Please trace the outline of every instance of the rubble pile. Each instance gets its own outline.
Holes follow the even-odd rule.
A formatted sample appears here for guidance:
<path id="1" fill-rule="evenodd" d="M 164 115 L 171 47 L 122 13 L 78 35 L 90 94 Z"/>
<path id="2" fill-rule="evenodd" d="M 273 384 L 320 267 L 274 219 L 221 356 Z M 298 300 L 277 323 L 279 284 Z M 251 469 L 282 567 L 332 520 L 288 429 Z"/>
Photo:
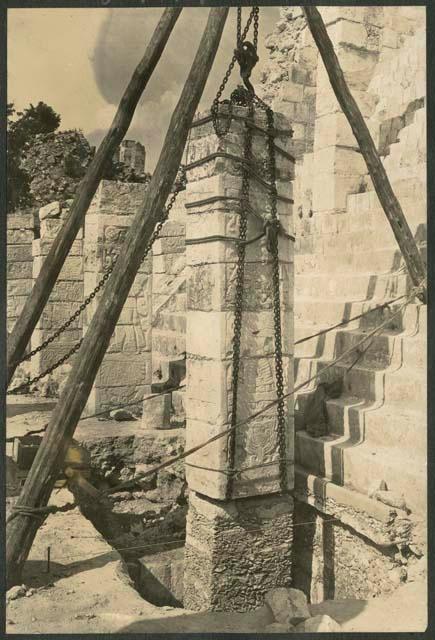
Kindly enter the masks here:
<path id="1" fill-rule="evenodd" d="M 30 188 L 33 199 L 37 205 L 42 206 L 56 200 L 62 203 L 74 197 L 78 185 L 83 177 L 92 158 L 92 149 L 83 134 L 75 129 L 70 131 L 56 132 L 35 135 L 31 143 L 26 144 L 23 154 L 22 166 L 29 174 L 31 179 Z"/>
<path id="2" fill-rule="evenodd" d="M 90 146 L 82 132 L 78 130 L 70 130 L 36 135 L 23 151 L 22 168 L 26 170 L 30 176 L 30 190 L 32 198 L 37 206 L 43 206 L 54 201 L 58 201 L 62 204 L 74 197 L 78 186 L 85 174 L 95 152 L 95 148 Z M 110 161 L 105 171 L 103 178 L 122 182 L 149 183 L 150 175 L 145 173 L 137 174 L 133 168 L 126 165 L 122 162 Z"/>

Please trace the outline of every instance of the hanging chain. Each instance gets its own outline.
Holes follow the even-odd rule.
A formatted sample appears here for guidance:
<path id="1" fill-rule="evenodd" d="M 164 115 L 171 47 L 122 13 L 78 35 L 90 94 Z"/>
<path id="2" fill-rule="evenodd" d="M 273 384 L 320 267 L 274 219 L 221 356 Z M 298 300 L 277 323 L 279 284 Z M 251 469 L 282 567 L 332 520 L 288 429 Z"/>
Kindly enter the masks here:
<path id="1" fill-rule="evenodd" d="M 280 487 L 282 492 L 287 491 L 287 474 L 286 451 L 287 446 L 286 439 L 286 424 L 285 411 L 282 354 L 282 334 L 280 288 L 279 245 L 279 222 L 277 211 L 276 166 L 275 148 L 273 135 L 274 129 L 274 114 L 271 108 L 267 106 L 266 113 L 267 118 L 268 140 L 270 182 L 272 186 L 270 190 L 271 223 L 274 233 L 269 236 L 269 249 L 272 255 L 273 312 L 274 322 L 275 346 L 275 368 L 277 396 L 279 400 L 277 407 L 277 428 L 280 474 Z"/>
<path id="2" fill-rule="evenodd" d="M 117 256 L 106 270 L 102 278 L 94 289 L 84 301 L 70 319 L 44 342 L 27 355 L 21 362 L 27 360 L 50 344 L 65 331 L 80 314 L 91 302 L 102 288 L 109 278 L 114 269 L 117 260 Z M 185 167 L 181 165 L 174 190 L 160 220 L 156 226 L 147 245 L 141 263 L 145 260 L 149 253 L 153 244 L 158 237 L 164 224 L 168 218 L 178 196 L 181 191 L 185 189 L 187 181 Z M 68 352 L 52 365 L 39 375 L 24 383 L 8 391 L 8 394 L 15 394 L 26 389 L 35 384 L 61 366 L 73 355 L 78 351 L 83 341 L 82 337 Z"/>
<path id="3" fill-rule="evenodd" d="M 243 307 L 243 300 L 245 265 L 247 225 L 250 206 L 250 174 L 247 162 L 243 163 L 241 195 L 241 209 L 239 219 L 239 242 L 237 246 L 238 257 L 236 271 L 236 280 L 235 303 L 234 322 L 232 370 L 232 402 L 231 427 L 237 423 L 237 406 L 240 363 L 241 338 Z M 228 437 L 228 465 L 230 469 L 234 469 L 236 448 L 236 434 L 233 430 Z M 252 130 L 245 122 L 244 155 L 247 160 L 252 154 Z M 229 476 L 226 488 L 226 498 L 230 499 L 232 495 L 233 483 L 233 477 Z M 253 119 L 253 103 L 251 99 L 248 107 L 249 118 Z"/>

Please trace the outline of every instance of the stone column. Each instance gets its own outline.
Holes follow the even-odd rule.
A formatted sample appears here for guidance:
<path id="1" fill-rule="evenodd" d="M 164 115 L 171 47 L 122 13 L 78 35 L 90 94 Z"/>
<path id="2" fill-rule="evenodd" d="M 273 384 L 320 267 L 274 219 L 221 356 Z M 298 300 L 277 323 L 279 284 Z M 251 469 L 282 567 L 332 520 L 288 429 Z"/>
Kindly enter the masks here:
<path id="1" fill-rule="evenodd" d="M 275 407 L 236 432 L 235 469 L 249 468 L 234 477 L 232 497 L 227 501 L 228 437 L 220 439 L 188 458 L 186 462 L 186 473 L 190 491 L 185 557 L 185 607 L 193 609 L 246 610 L 260 605 L 265 591 L 272 587 L 289 585 L 293 502 L 289 495 L 280 495 L 276 411 Z M 190 448 L 227 429 L 231 420 L 231 385 L 235 282 L 237 257 L 236 244 L 230 239 L 238 237 L 241 185 L 241 163 L 218 154 L 243 155 L 244 120 L 234 119 L 228 136 L 221 140 L 216 138 L 211 121 L 192 129 L 189 157 L 191 163 L 211 155 L 208 161 L 196 163 L 189 171 L 186 197 L 187 327 L 186 447 Z M 263 240 L 247 246 L 246 255 L 240 370 L 237 417 L 241 421 L 276 398 L 272 302 L 272 260 Z M 292 327 L 293 247 L 290 240 L 281 235 L 279 242 L 283 341 L 283 364 L 286 391 L 293 386 L 293 331 Z M 269 210 L 268 191 L 262 179 L 267 155 L 266 136 L 256 128 L 252 140 L 257 175 L 250 180 L 251 204 L 256 215 L 264 216 Z M 288 156 L 277 150 L 278 215 L 285 230 L 292 232 L 292 191 L 293 165 Z M 286 401 L 286 454 L 289 490 L 293 487 L 293 401 Z M 288 125 L 283 118 L 276 116 L 276 126 L 283 130 L 275 141 L 284 152 L 288 149 Z M 252 214 L 248 222 L 248 239 L 258 235 L 264 225 Z M 264 113 L 256 112 L 254 121 L 264 129 L 266 125 Z M 238 108 L 235 115 L 246 118 L 246 109 Z"/>
<path id="2" fill-rule="evenodd" d="M 42 343 L 57 329 L 69 319 L 83 301 L 83 230 L 80 229 L 62 268 L 38 323 L 32 335 L 31 344 L 33 349 Z M 40 238 L 33 241 L 33 278 L 36 279 L 53 242 L 65 220 L 69 210 L 69 204 L 55 201 L 39 209 L 40 227 Z M 40 374 L 68 352 L 82 336 L 82 319 L 80 315 L 60 336 L 43 350 L 31 359 L 32 377 Z M 65 365 L 63 369 L 59 369 L 54 375 L 59 378 L 59 382 L 67 376 L 69 367 Z M 74 356 L 66 364 L 70 365 L 74 360 Z"/>
<path id="3" fill-rule="evenodd" d="M 149 256 L 141 266 L 133 284 L 119 319 L 106 354 L 103 360 L 87 405 L 87 412 L 92 413 L 111 409 L 119 404 L 142 400 L 151 378 L 151 342 L 150 335 L 152 278 L 151 277 L 151 260 Z M 84 248 L 85 264 L 84 281 L 85 297 L 92 291 L 103 275 L 107 268 L 118 254 L 134 215 L 143 200 L 146 186 L 143 184 L 102 181 L 86 217 Z M 84 318 L 84 331 L 88 327 L 99 300 L 98 294 L 86 311 Z M 140 414 L 142 410 L 140 403 L 128 409 L 134 413 Z"/>
<path id="4" fill-rule="evenodd" d="M 170 377 L 170 363 L 184 359 L 186 348 L 186 308 L 185 231 L 185 192 L 181 191 L 170 213 L 169 220 L 164 224 L 158 239 L 154 242 L 152 254 L 152 276 L 153 280 L 152 303 L 152 383 L 167 382 Z M 166 394 L 147 401 L 143 411 L 142 426 L 146 429 L 164 429 L 183 426 L 185 422 L 184 407 L 184 389 L 176 392 Z M 147 391 L 148 396 L 151 392 L 151 385 Z"/>

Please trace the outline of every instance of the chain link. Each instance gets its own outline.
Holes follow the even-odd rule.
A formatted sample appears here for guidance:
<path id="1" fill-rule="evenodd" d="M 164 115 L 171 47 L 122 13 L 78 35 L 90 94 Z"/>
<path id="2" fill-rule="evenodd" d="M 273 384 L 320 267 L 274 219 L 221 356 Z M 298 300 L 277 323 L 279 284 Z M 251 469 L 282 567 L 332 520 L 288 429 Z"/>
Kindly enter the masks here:
<path id="1" fill-rule="evenodd" d="M 232 372 L 232 403 L 231 424 L 232 428 L 237 422 L 237 404 L 240 367 L 241 334 L 242 326 L 245 261 L 247 228 L 250 203 L 250 173 L 247 164 L 243 162 L 241 196 L 241 209 L 239 219 L 239 242 L 237 246 L 238 257 L 236 271 L 236 282 L 234 322 Z M 233 430 L 229 435 L 228 442 L 228 465 L 230 469 L 234 468 L 236 448 L 236 434 Z M 244 151 L 244 159 L 250 158 L 252 151 L 252 141 L 253 133 L 251 128 L 245 122 Z M 233 486 L 233 477 L 229 476 L 226 488 L 226 498 L 231 499 Z M 251 99 L 248 108 L 249 118 L 253 119 L 254 111 L 253 103 Z"/>
<path id="2" fill-rule="evenodd" d="M 108 280 L 114 269 L 117 260 L 117 256 L 106 270 L 103 276 L 94 289 L 70 318 L 45 341 L 22 359 L 19 364 L 37 354 L 45 348 L 64 332 L 92 301 Z M 187 183 L 185 167 L 181 164 L 179 171 L 171 197 L 164 211 L 161 219 L 157 224 L 146 247 L 142 260 L 142 262 L 146 259 L 153 244 L 158 237 L 171 211 L 180 192 L 185 189 Z M 52 365 L 39 375 L 24 383 L 8 391 L 8 394 L 15 394 L 30 387 L 49 375 L 55 370 L 62 365 L 73 355 L 78 351 L 83 341 L 82 337 L 68 352 Z"/>

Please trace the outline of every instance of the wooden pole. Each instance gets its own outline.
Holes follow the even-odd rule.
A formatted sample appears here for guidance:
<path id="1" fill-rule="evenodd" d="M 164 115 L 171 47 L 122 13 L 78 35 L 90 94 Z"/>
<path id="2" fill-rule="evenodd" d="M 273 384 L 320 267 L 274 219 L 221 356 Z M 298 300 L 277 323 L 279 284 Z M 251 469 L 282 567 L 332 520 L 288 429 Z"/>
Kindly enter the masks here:
<path id="1" fill-rule="evenodd" d="M 362 114 L 347 85 L 338 59 L 336 55 L 322 18 L 317 8 L 313 6 L 304 6 L 303 9 L 309 28 L 318 48 L 335 94 L 342 110 L 348 120 L 365 161 L 377 195 L 386 215 L 403 256 L 411 279 L 415 286 L 421 285 L 427 276 L 426 268 L 400 204 L 394 193 L 383 165 Z M 420 297 L 425 303 L 427 302 L 426 286 Z"/>
<path id="2" fill-rule="evenodd" d="M 90 164 L 73 201 L 69 216 L 60 230 L 43 264 L 38 277 L 18 319 L 8 339 L 7 385 L 9 385 L 14 373 L 30 339 L 80 227 L 101 179 L 108 160 L 112 158 L 129 127 L 139 100 L 158 62 L 181 11 L 181 7 L 165 9 L 158 23 L 141 61 L 135 70 L 123 95 L 111 126 Z"/>
<path id="3" fill-rule="evenodd" d="M 57 404 L 17 503 L 29 507 L 46 506 L 80 416 L 85 406 L 94 381 L 120 314 L 143 257 L 144 250 L 160 217 L 177 174 L 189 130 L 217 51 L 228 12 L 228 7 L 215 7 L 210 10 L 209 18 L 190 72 L 171 120 L 159 160 L 146 194 L 142 208 L 135 217 L 123 244 L 113 272 L 107 283 L 97 309 L 87 331 L 64 390 Z M 40 523 L 34 518 L 17 513 L 16 517 L 7 524 L 6 561 L 8 588 L 20 581 L 22 567 L 27 557 Z"/>

